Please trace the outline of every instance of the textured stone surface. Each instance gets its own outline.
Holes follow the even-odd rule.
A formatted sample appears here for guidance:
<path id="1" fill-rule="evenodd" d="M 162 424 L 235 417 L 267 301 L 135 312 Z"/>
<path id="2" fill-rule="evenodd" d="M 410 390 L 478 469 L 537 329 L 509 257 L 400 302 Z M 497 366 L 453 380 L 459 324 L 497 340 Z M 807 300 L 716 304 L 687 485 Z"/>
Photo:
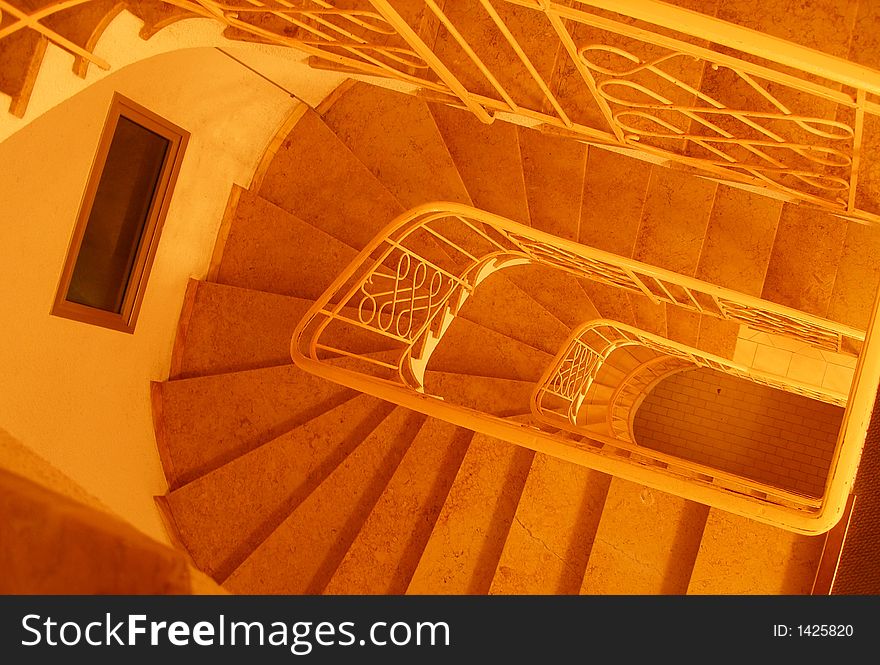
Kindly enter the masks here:
<path id="1" fill-rule="evenodd" d="M 323 116 L 324 121 L 363 164 L 397 199 L 405 209 L 430 201 L 452 201 L 471 204 L 470 198 L 426 104 L 413 96 L 360 82 L 352 86 Z"/>
<path id="2" fill-rule="evenodd" d="M 483 280 L 457 314 L 464 318 L 549 354 L 555 354 L 569 335 L 569 329 L 528 294 L 505 278 L 505 271 L 500 271 Z"/>
<path id="3" fill-rule="evenodd" d="M 427 368 L 432 370 L 519 380 L 537 380 L 552 359 L 551 355 L 462 318 L 456 318 L 450 326 L 431 357 Z"/>
<path id="4" fill-rule="evenodd" d="M 716 183 L 696 178 L 692 175 L 655 166 L 652 172 L 633 255 L 636 260 L 685 275 L 693 275 L 696 269 L 716 189 Z"/>
<path id="5" fill-rule="evenodd" d="M 688 594 L 771 594 L 775 595 L 810 594 L 824 540 L 821 536 L 811 537 L 793 533 L 712 508 L 706 521 L 703 537 L 687 590 Z"/>
<path id="6" fill-rule="evenodd" d="M 441 396 L 448 402 L 461 405 L 498 416 L 513 416 L 528 413 L 530 409 L 529 399 L 535 386 L 534 382 L 464 375 L 462 374 L 428 371 L 425 380 L 426 391 L 430 394 Z"/>
<path id="7" fill-rule="evenodd" d="M 347 402 L 326 412 L 167 495 L 180 536 L 199 567 L 221 581 L 295 509 L 352 450 L 379 425 L 392 408 L 390 404 L 366 395 L 360 395 Z"/>
<path id="8" fill-rule="evenodd" d="M 541 454 L 536 454 L 505 543 L 489 592 L 493 594 L 578 594 L 611 477 L 606 475 Z"/>
<path id="9" fill-rule="evenodd" d="M 687 590 L 693 562 L 696 557 L 708 511 L 708 507 L 616 478 L 610 484 L 581 589 L 582 594 L 684 594 Z"/>
<path id="10" fill-rule="evenodd" d="M 816 315 L 824 317 L 828 311 L 838 264 L 843 251 L 847 230 L 847 222 L 830 214 L 786 203 L 783 209 L 765 280 L 762 298 Z"/>
<path id="11" fill-rule="evenodd" d="M 838 267 L 827 318 L 865 330 L 869 322 L 880 282 L 880 262 L 876 261 L 880 253 L 880 231 L 877 227 L 850 222 L 847 226 L 847 235 Z"/>
<path id="12" fill-rule="evenodd" d="M 652 168 L 649 163 L 599 148 L 590 147 L 584 181 L 579 242 L 586 245 L 624 257 L 632 257 L 646 199 Z"/>
<path id="13" fill-rule="evenodd" d="M 701 317 L 699 313 L 687 310 L 681 307 L 667 305 L 666 310 L 666 321 L 668 338 L 672 340 L 694 348 L 698 348 L 700 324 Z"/>
<path id="14" fill-rule="evenodd" d="M 291 365 L 152 384 L 154 393 L 154 422 L 165 474 L 171 489 L 195 478 L 274 438 L 350 398 L 354 392 L 307 373 Z"/>
<path id="15" fill-rule="evenodd" d="M 629 293 L 628 296 L 631 302 L 634 315 L 634 325 L 641 330 L 652 333 L 661 337 L 667 337 L 666 311 L 668 307 L 673 307 L 663 303 L 654 303 L 644 295 L 639 294 Z"/>
<path id="16" fill-rule="evenodd" d="M 420 430 L 324 591 L 329 594 L 403 594 L 417 565 L 473 435 L 471 431 L 434 419 L 429 419 Z"/>
<path id="17" fill-rule="evenodd" d="M 709 315 L 702 314 L 699 330 L 698 348 L 708 353 L 729 359 L 733 359 L 740 327 L 739 322 L 720 319 Z"/>
<path id="18" fill-rule="evenodd" d="M 224 583 L 230 590 L 246 593 L 314 594 L 321 592 L 345 554 L 423 422 L 423 416 L 398 407 L 372 434 L 363 438 L 347 456 L 284 520 L 273 533 L 259 545 Z"/>
<path id="19" fill-rule="evenodd" d="M 782 202 L 743 190 L 719 185 L 713 205 L 696 275 L 698 279 L 754 296 L 760 296 L 766 271 L 782 208 Z"/>
<path id="20" fill-rule="evenodd" d="M 502 273 L 507 279 L 517 285 L 571 330 L 582 324 L 600 317 L 596 307 L 580 286 L 577 278 L 573 276 L 545 265 L 532 264 L 507 268 Z"/>
<path id="21" fill-rule="evenodd" d="M 407 589 L 407 594 L 482 594 L 488 592 L 504 543 L 505 536 L 515 512 L 534 454 L 523 448 L 479 434 L 475 434 Z"/>
<path id="22" fill-rule="evenodd" d="M 629 296 L 629 292 L 587 279 L 581 279 L 579 284 L 596 308 L 601 317 L 632 325 L 635 325 L 635 316 L 632 303 Z"/>
<path id="23" fill-rule="evenodd" d="M 494 75 L 503 89 L 515 100 L 527 108 L 540 110 L 545 99 L 540 89 L 489 15 L 477 0 L 459 0 L 453 3 L 445 3 L 442 9 L 477 55 Z M 492 3 L 496 10 L 510 28 L 545 81 L 550 81 L 558 40 L 553 35 L 552 27 L 540 13 L 528 9 Z M 502 99 L 501 95 L 480 71 L 450 33 L 444 30 L 439 35 L 433 47 L 435 53 L 468 90 L 496 99 Z"/>
<path id="24" fill-rule="evenodd" d="M 175 343 L 175 366 L 179 371 L 170 378 L 184 378 L 259 368 L 290 363 L 290 346 L 293 330 L 313 303 L 309 300 L 204 282 L 191 281 L 189 288 L 194 290 L 194 304 L 190 317 Z M 388 341 L 353 326 L 339 326 L 328 330 L 321 342 L 342 350 L 370 353 L 387 350 L 393 346 Z"/>
<path id="25" fill-rule="evenodd" d="M 52 491 L 13 473 L 0 469 L 0 536 L 4 545 L 0 549 L 0 563 L 4 572 L 0 579 L 0 594 L 185 594 L 190 592 L 190 572 L 184 555 L 151 539 L 120 519 Z"/>
<path id="26" fill-rule="evenodd" d="M 529 214 L 521 163 L 518 137 L 516 126 L 506 122 L 496 122 L 490 125 L 483 124 L 469 112 L 433 103 L 430 109 L 457 169 L 466 187 L 474 206 L 523 224 L 529 225 Z"/>
<path id="27" fill-rule="evenodd" d="M 394 197 L 323 122 L 317 114 L 308 110 L 287 137 L 269 167 L 258 193 L 266 199 L 347 244 L 359 249 L 365 246 L 374 236 L 404 209 Z"/>
<path id="28" fill-rule="evenodd" d="M 353 248 L 249 191 L 242 190 L 240 194 L 233 221 L 226 239 L 216 280 L 221 283 L 315 300 L 357 255 Z"/>
<path id="29" fill-rule="evenodd" d="M 587 151 L 585 145 L 530 129 L 519 128 L 519 136 L 522 165 L 529 205 L 531 226 L 561 238 L 578 241 L 583 183 Z"/>

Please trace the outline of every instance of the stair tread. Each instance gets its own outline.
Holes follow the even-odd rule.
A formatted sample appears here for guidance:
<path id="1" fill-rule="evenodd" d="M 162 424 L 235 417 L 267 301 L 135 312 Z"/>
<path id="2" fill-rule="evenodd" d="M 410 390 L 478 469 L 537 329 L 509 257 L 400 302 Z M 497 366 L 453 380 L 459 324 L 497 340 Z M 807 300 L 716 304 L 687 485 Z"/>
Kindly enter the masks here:
<path id="1" fill-rule="evenodd" d="M 708 353 L 732 360 L 736 346 L 740 328 L 740 324 L 735 321 L 722 319 L 708 315 L 702 313 L 700 324 L 697 348 Z"/>
<path id="2" fill-rule="evenodd" d="M 480 434 L 475 434 L 460 467 L 407 589 L 407 594 L 480 594 L 488 591 L 504 542 L 504 535 L 515 512 L 533 456 L 532 451 Z"/>
<path id="3" fill-rule="evenodd" d="M 631 325 L 635 325 L 635 317 L 633 307 L 629 297 L 629 292 L 589 279 L 579 279 L 578 283 L 594 305 L 601 317 L 607 319 Z"/>
<path id="4" fill-rule="evenodd" d="M 696 274 L 697 279 L 753 296 L 760 297 L 783 205 L 781 201 L 740 189 L 719 185 L 716 193 Z"/>
<path id="5" fill-rule="evenodd" d="M 522 106 L 540 111 L 545 100 L 540 88 L 522 64 L 514 51 L 478 0 L 459 0 L 443 4 L 443 11 L 462 36 L 508 94 Z M 558 44 L 558 38 L 550 41 L 553 29 L 543 15 L 532 10 L 495 3 L 495 8 L 546 82 L 551 80 L 556 48 L 547 48 L 547 44 Z M 501 96 L 462 49 L 448 31 L 442 29 L 433 46 L 434 52 L 468 90 L 481 95 L 500 100 Z"/>
<path id="6" fill-rule="evenodd" d="M 578 594 L 592 544 L 598 525 L 611 477 L 537 452 L 534 458 L 490 588 L 489 594 Z"/>
<path id="7" fill-rule="evenodd" d="M 800 206 L 784 204 L 763 287 L 762 298 L 822 317 L 826 316 L 829 308 L 836 272 L 844 247 L 847 231 L 847 222 L 830 214 Z"/>
<path id="8" fill-rule="evenodd" d="M 429 107 L 449 152 L 475 207 L 526 225 L 529 225 L 529 213 L 521 162 L 516 125 L 499 121 L 487 126 L 467 111 L 453 108 L 440 104 L 430 104 Z"/>
<path id="9" fill-rule="evenodd" d="M 432 370 L 516 380 L 537 380 L 552 359 L 551 355 L 460 317 L 456 317 L 449 327 L 429 360 L 428 369 Z"/>
<path id="10" fill-rule="evenodd" d="M 299 425 L 350 398 L 354 392 L 301 370 L 292 364 L 238 372 L 154 383 L 154 417 L 157 439 L 168 484 L 173 488 L 190 481 Z"/>
<path id="11" fill-rule="evenodd" d="M 556 353 L 563 342 L 568 338 L 570 331 L 566 326 L 526 293 L 505 277 L 505 271 L 500 271 L 483 280 L 458 312 L 459 316 L 552 355 Z"/>
<path id="12" fill-rule="evenodd" d="M 215 281 L 224 284 L 316 300 L 340 273 L 354 260 L 357 254 L 354 248 L 251 191 L 239 188 L 232 193 L 238 197 L 233 219 L 226 237 Z"/>
<path id="13" fill-rule="evenodd" d="M 828 318 L 863 330 L 867 329 L 873 309 L 874 302 L 880 283 L 880 264 L 876 259 L 880 254 L 880 234 L 877 227 L 850 222 L 847 226 L 847 235 L 837 270 L 828 313 Z"/>
<path id="14" fill-rule="evenodd" d="M 523 172 L 528 200 L 531 226 L 540 230 L 565 239 L 577 241 L 579 236 L 581 205 L 587 150 L 584 144 L 531 129 L 519 127 L 519 138 Z"/>
<path id="15" fill-rule="evenodd" d="M 167 496 L 181 537 L 199 568 L 221 581 L 258 546 L 363 439 L 381 425 L 393 406 L 372 396 L 358 395 L 234 459 L 172 492 Z"/>
<path id="16" fill-rule="evenodd" d="M 713 182 L 694 177 L 692 174 L 655 166 L 652 170 L 633 254 L 633 259 L 691 277 L 696 271 L 717 185 Z"/>
<path id="17" fill-rule="evenodd" d="M 534 382 L 468 375 L 428 370 L 425 377 L 425 388 L 428 393 L 442 397 L 448 402 L 500 417 L 515 416 L 530 412 L 530 398 L 535 386 Z"/>
<path id="18" fill-rule="evenodd" d="M 396 409 L 370 434 L 355 446 L 348 454 L 293 510 L 283 521 L 235 570 L 225 582 L 225 586 L 234 592 L 250 594 L 280 593 L 287 594 L 313 594 L 321 592 L 338 566 L 420 428 L 425 418 L 405 409 Z M 296 565 L 278 565 L 285 561 L 295 561 Z"/>
<path id="19" fill-rule="evenodd" d="M 213 283 L 191 280 L 188 286 L 187 298 L 192 300 L 191 312 L 176 340 L 170 378 L 176 379 L 252 369 L 290 363 L 290 346 L 293 330 L 313 304 L 311 300 Z M 394 347 L 388 340 L 351 326 L 329 329 L 323 340 L 343 350 L 370 353 L 389 350 Z"/>
<path id="20" fill-rule="evenodd" d="M 324 591 L 331 594 L 403 594 L 417 565 L 473 435 L 470 431 L 436 419 L 428 419 L 416 436 Z"/>
<path id="21" fill-rule="evenodd" d="M 633 293 L 627 293 L 632 306 L 634 317 L 634 324 L 637 328 L 664 338 L 667 338 L 667 308 L 675 306 L 664 303 L 653 303 L 648 297 L 641 294 Z"/>
<path id="22" fill-rule="evenodd" d="M 590 146 L 588 153 L 584 184 L 579 237 L 577 241 L 582 244 L 628 258 L 632 258 L 647 196 L 652 167 L 649 163 L 608 150 Z"/>
<path id="23" fill-rule="evenodd" d="M 600 317 L 597 308 L 579 285 L 578 279 L 572 275 L 546 265 L 531 264 L 505 268 L 501 274 L 539 303 L 548 311 L 571 330 L 589 321 Z"/>
<path id="24" fill-rule="evenodd" d="M 785 595 L 810 593 L 824 544 L 824 536 L 806 536 L 790 532 L 713 508 L 709 512 L 700 546 L 687 589 L 687 594 L 730 594 L 747 595 L 762 594 Z"/>
<path id="25" fill-rule="evenodd" d="M 708 506 L 704 506 L 615 477 L 610 484 L 581 589 L 583 594 L 683 594 L 686 590 L 708 512 Z"/>
<path id="26" fill-rule="evenodd" d="M 259 195 L 354 248 L 363 248 L 383 228 L 403 211 L 401 205 L 387 189 L 312 110 L 306 110 L 283 141 L 267 170 L 259 190 Z M 346 196 L 339 196 L 337 192 L 345 192 Z"/>
<path id="27" fill-rule="evenodd" d="M 429 110 L 424 102 L 410 95 L 359 82 L 346 91 L 323 115 L 324 122 L 368 169 L 397 199 L 405 209 L 430 201 L 453 201 L 470 205 L 471 200 Z"/>

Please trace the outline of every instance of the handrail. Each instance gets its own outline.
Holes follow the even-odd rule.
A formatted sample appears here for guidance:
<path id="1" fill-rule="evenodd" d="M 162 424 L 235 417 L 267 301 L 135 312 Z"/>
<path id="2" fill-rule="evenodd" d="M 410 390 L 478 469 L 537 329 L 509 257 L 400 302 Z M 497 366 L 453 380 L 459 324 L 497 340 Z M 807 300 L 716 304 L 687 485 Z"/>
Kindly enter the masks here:
<path id="1" fill-rule="evenodd" d="M 775 331 L 822 346 L 832 339 L 838 349 L 843 338 L 862 340 L 865 335 L 856 329 L 574 243 L 462 204 L 439 202 L 418 206 L 395 219 L 367 245 L 313 305 L 295 329 L 290 352 L 295 364 L 324 378 L 454 424 L 630 480 L 801 533 L 820 533 L 833 526 L 839 487 L 847 482 L 857 456 L 838 448 L 824 497 L 816 499 L 668 456 L 644 457 L 644 450 L 627 450 L 624 442 L 595 432 L 577 442 L 533 424 L 517 423 L 445 401 L 424 391 L 424 370 L 462 304 L 488 275 L 512 265 L 538 263 L 617 287 L 644 292 L 646 279 L 655 279 L 669 295 L 655 295 L 658 300 L 692 308 L 701 302 L 721 302 L 721 308 L 703 313 L 774 325 Z M 343 345 L 333 332 L 350 326 L 379 336 L 394 345 L 395 361 L 378 361 Z M 360 367 L 339 368 L 326 361 L 340 353 L 362 360 Z M 431 253 L 430 260 L 417 247 Z M 354 308 L 358 316 L 344 314 Z"/>
<path id="2" fill-rule="evenodd" d="M 839 392 L 751 368 L 739 363 L 639 329 L 630 325 L 606 319 L 598 319 L 583 324 L 574 331 L 546 369 L 532 394 L 531 405 L 533 415 L 538 419 L 582 434 L 580 412 L 591 385 L 613 353 L 621 348 L 635 345 L 642 346 L 691 363 L 696 368 L 708 368 L 764 385 L 842 407 L 846 407 L 847 395 Z M 544 406 L 544 398 L 549 395 L 568 402 L 563 411 L 558 406 L 554 411 Z"/>
<path id="3" fill-rule="evenodd" d="M 482 0 L 470 15 L 458 15 L 433 0 L 423 0 L 421 25 L 411 25 L 390 0 L 367 0 L 369 8 L 338 7 L 334 0 L 311 0 L 304 4 L 286 0 L 249 0 L 241 6 L 218 0 L 161 0 L 200 17 L 208 17 L 263 41 L 295 48 L 316 57 L 316 64 L 402 81 L 432 98 L 463 107 L 488 124 L 499 112 L 592 144 L 625 148 L 650 159 L 678 163 L 719 181 L 771 190 L 777 196 L 867 223 L 880 223 L 880 209 L 868 209 L 858 196 L 861 161 L 874 157 L 864 149 L 866 116 L 880 116 L 880 71 L 741 26 L 657 0 L 577 0 L 572 4 L 545 0 Z M 88 0 L 62 0 L 30 13 L 16 8 L 9 0 L 0 0 L 0 9 L 17 19 L 0 31 L 0 39 L 22 29 L 34 30 L 87 63 L 109 68 L 109 64 L 40 21 L 57 13 L 74 9 Z M 519 35 L 507 22 L 505 6 L 541 14 L 553 29 L 540 45 L 523 43 L 535 37 Z M 582 102 L 565 99 L 554 80 L 564 66 L 571 69 L 596 107 L 599 118 L 580 118 L 575 110 Z M 435 47 L 435 34 L 425 34 L 428 25 L 442 26 L 465 57 L 447 56 Z M 541 71 L 533 58 L 536 49 L 558 52 L 552 71 Z M 469 22 L 481 17 L 495 34 L 484 36 L 488 43 L 476 44 Z M 505 81 L 530 81 L 537 94 L 523 100 Z M 489 82 L 488 90 L 471 81 L 472 66 Z M 708 71 L 716 70 L 719 84 L 713 88 Z M 499 51 L 515 55 L 499 65 Z"/>

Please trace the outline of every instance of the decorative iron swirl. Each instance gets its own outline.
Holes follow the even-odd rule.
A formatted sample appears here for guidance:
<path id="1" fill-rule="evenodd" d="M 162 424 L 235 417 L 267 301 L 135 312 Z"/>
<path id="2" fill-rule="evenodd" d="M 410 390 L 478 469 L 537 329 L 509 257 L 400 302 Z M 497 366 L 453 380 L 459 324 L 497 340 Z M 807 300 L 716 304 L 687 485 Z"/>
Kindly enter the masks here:
<path id="1" fill-rule="evenodd" d="M 826 142 L 852 141 L 855 130 L 844 122 L 794 113 L 752 76 L 741 70 L 701 60 L 716 69 L 723 68 L 733 73 L 777 110 L 733 109 L 660 67 L 677 59 L 702 60 L 696 56 L 680 52 L 672 52 L 650 60 L 644 60 L 621 48 L 602 44 L 591 44 L 579 47 L 578 54 L 585 65 L 594 72 L 609 77 L 596 83 L 598 92 L 606 101 L 621 107 L 612 112 L 614 120 L 631 140 L 650 139 L 674 139 L 691 141 L 716 156 L 717 160 L 708 160 L 716 166 L 741 168 L 766 178 L 790 176 L 814 188 L 838 195 L 850 188 L 848 178 L 797 167 L 768 154 L 767 149 L 782 149 L 820 167 L 848 170 L 852 164 L 852 155 L 835 147 L 789 140 L 766 125 L 770 122 L 782 123 L 799 129 Z M 705 106 L 680 104 L 641 83 L 627 79 L 645 73 L 652 75 L 658 83 L 665 82 L 703 102 Z M 737 136 L 712 121 L 713 116 L 723 116 L 734 119 L 758 133 L 760 138 Z M 684 127 L 695 123 L 714 133 L 709 135 L 692 133 L 657 115 L 660 111 L 680 115 Z M 758 158 L 758 162 L 744 162 L 724 150 L 729 146 L 738 146 Z M 615 56 L 623 65 L 615 68 L 595 62 L 595 53 Z M 655 125 L 655 130 L 635 125 L 637 120 Z M 622 96 L 624 91 L 635 92 L 634 99 Z"/>

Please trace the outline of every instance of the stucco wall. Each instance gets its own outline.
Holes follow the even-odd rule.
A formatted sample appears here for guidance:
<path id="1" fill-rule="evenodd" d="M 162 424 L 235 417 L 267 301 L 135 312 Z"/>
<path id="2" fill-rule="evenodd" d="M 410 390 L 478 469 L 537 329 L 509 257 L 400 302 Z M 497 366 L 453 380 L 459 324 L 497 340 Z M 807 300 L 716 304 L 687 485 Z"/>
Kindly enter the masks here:
<path id="1" fill-rule="evenodd" d="M 247 186 L 269 140 L 298 101 L 216 50 L 203 47 L 159 55 L 120 70 L 48 112 L 0 144 L 0 425 L 124 518 L 156 539 L 167 540 L 152 498 L 166 490 L 153 436 L 148 381 L 166 379 L 174 334 L 187 278 L 205 276 L 219 223 L 232 183 Z M 111 95 L 116 90 L 192 132 L 134 335 L 104 329 L 48 315 Z M 303 69 L 302 84 L 312 102 L 336 85 L 329 79 L 318 81 L 302 64 L 290 64 Z M 292 73 L 288 85 L 298 80 Z"/>

